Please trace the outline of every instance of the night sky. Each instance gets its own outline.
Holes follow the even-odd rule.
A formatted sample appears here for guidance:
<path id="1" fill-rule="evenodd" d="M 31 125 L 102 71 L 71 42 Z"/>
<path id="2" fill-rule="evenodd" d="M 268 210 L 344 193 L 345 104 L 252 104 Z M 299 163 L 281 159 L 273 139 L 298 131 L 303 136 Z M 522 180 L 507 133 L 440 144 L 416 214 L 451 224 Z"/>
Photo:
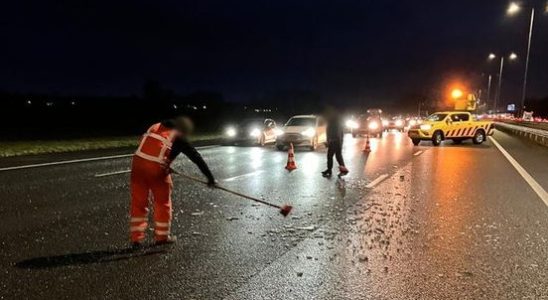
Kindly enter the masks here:
<path id="1" fill-rule="evenodd" d="M 487 63 L 486 57 L 491 52 L 516 52 L 521 58 L 506 67 L 503 100 L 519 99 L 523 73 L 529 16 L 527 10 L 512 18 L 505 15 L 507 1 L 477 0 L 451 1 L 365 1 L 279 1 L 246 0 L 234 1 L 22 1 L 3 1 L 1 10 L 0 89 L 7 91 L 91 95 L 141 95 L 144 79 L 154 79 L 181 94 L 202 90 L 222 92 L 228 101 L 249 101 L 261 94 L 279 90 L 307 90 L 319 93 L 322 97 L 348 103 L 369 100 L 391 103 L 402 101 L 409 94 L 431 94 L 452 80 L 468 81 L 478 89 L 482 73 L 497 73 L 498 63 Z M 539 14 L 535 28 L 530 69 L 530 96 L 540 97 L 548 96 L 548 15 Z"/>

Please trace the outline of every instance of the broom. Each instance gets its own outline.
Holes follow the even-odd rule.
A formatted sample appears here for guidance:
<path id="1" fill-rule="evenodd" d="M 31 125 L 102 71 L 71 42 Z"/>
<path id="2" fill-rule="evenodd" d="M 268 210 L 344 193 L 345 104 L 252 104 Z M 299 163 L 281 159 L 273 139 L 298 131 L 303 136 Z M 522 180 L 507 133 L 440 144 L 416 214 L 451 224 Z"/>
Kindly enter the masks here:
<path id="1" fill-rule="evenodd" d="M 280 206 L 266 201 L 264 200 L 247 195 L 234 191 L 218 185 L 215 185 L 215 188 L 219 189 L 234 195 L 266 205 L 272 207 L 279 209 L 279 212 L 285 217 L 290 213 L 293 207 L 290 205 L 284 205 Z M 187 179 L 204 184 L 209 184 L 205 180 L 181 173 L 171 168 L 171 172 Z"/>

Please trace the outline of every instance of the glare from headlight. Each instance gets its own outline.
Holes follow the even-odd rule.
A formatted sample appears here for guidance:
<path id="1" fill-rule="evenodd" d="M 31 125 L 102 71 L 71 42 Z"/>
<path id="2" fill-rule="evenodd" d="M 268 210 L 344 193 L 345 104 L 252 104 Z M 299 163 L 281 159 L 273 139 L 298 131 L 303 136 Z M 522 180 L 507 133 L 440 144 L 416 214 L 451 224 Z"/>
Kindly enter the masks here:
<path id="1" fill-rule="evenodd" d="M 258 137 L 261 133 L 261 131 L 259 129 L 255 128 L 253 128 L 250 132 L 250 136 L 253 137 Z"/>
<path id="2" fill-rule="evenodd" d="M 284 131 L 278 128 L 277 127 L 274 131 L 274 133 L 276 136 L 280 136 L 284 134 Z"/>
<path id="3" fill-rule="evenodd" d="M 410 126 L 413 126 L 417 124 L 417 121 L 415 120 L 410 120 L 409 123 Z"/>
<path id="4" fill-rule="evenodd" d="M 236 136 L 237 132 L 235 128 L 231 127 L 230 127 L 226 129 L 226 134 L 228 137 L 232 137 Z"/>
<path id="5" fill-rule="evenodd" d="M 382 120 L 382 125 L 385 127 L 389 125 L 389 122 L 386 120 Z"/>
<path id="6" fill-rule="evenodd" d="M 398 120 L 395 121 L 395 125 L 398 127 L 404 126 L 403 125 L 403 121 L 398 119 Z"/>
<path id="7" fill-rule="evenodd" d="M 379 124 L 376 122 L 371 122 L 368 124 L 368 128 L 372 130 L 378 129 L 379 128 Z"/>
<path id="8" fill-rule="evenodd" d="M 315 129 L 311 127 L 302 132 L 300 133 L 307 137 L 314 137 L 314 136 L 316 133 Z"/>
<path id="9" fill-rule="evenodd" d="M 359 127 L 358 123 L 353 120 L 349 120 L 347 121 L 346 122 L 346 127 L 350 128 L 351 129 L 357 129 Z"/>
<path id="10" fill-rule="evenodd" d="M 429 124 L 424 124 L 420 126 L 420 129 L 423 131 L 428 131 L 433 127 Z"/>

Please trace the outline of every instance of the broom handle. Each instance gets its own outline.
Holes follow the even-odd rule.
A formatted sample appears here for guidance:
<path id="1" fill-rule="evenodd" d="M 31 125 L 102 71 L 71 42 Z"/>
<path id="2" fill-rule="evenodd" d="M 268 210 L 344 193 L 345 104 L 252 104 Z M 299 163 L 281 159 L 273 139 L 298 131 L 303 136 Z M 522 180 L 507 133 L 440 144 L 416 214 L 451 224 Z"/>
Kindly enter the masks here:
<path id="1" fill-rule="evenodd" d="M 215 188 L 219 189 L 232 194 L 257 202 L 273 207 L 280 209 L 281 209 L 281 207 L 277 205 L 267 202 L 261 199 L 246 195 L 226 188 L 215 184 Z M 172 173 L 174 173 L 180 176 L 199 183 L 208 184 L 206 181 L 192 176 L 181 173 L 173 169 L 171 169 Z"/>

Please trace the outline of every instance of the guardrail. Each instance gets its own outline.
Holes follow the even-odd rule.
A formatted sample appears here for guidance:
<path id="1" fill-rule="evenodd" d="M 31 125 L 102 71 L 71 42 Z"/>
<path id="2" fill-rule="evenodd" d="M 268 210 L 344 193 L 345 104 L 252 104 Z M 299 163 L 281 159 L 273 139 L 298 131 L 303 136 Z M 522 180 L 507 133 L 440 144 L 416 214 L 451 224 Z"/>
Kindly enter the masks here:
<path id="1" fill-rule="evenodd" d="M 544 146 L 548 146 L 548 130 L 545 130 L 516 125 L 505 123 L 500 122 L 496 122 L 495 127 L 500 130 L 503 131 L 526 138 Z"/>

